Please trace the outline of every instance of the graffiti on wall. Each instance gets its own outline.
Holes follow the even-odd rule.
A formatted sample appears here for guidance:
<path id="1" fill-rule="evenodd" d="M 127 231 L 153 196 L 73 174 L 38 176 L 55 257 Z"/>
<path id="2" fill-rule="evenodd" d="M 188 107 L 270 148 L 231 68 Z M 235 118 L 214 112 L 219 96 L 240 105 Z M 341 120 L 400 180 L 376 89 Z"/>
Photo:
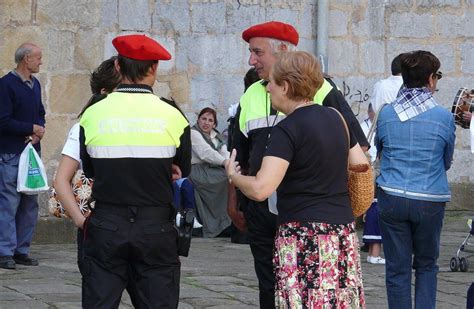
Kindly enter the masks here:
<path id="1" fill-rule="evenodd" d="M 363 89 L 363 90 L 352 87 L 345 81 L 343 81 L 343 85 L 342 90 L 343 95 L 351 107 L 356 117 L 357 116 L 359 115 L 361 109 L 361 105 L 365 104 L 368 105 L 369 103 L 370 96 L 367 88 Z"/>

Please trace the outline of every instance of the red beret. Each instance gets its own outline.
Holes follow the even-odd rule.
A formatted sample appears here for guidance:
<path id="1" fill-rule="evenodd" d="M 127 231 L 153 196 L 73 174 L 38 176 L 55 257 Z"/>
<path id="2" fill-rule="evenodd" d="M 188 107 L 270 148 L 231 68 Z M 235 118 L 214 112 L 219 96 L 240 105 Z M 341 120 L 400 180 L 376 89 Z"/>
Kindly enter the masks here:
<path id="1" fill-rule="evenodd" d="M 144 61 L 147 60 L 170 60 L 171 56 L 169 52 L 162 46 L 156 41 L 144 35 L 132 34 L 134 35 L 127 35 L 119 36 L 113 39 L 112 43 L 120 55 L 131 59 Z"/>
<path id="2" fill-rule="evenodd" d="M 299 40 L 299 36 L 297 32 L 293 26 L 280 22 L 275 21 L 271 21 L 253 26 L 245 30 L 242 34 L 242 38 L 247 42 L 254 37 L 262 37 L 278 39 L 280 40 L 289 42 L 297 46 Z"/>

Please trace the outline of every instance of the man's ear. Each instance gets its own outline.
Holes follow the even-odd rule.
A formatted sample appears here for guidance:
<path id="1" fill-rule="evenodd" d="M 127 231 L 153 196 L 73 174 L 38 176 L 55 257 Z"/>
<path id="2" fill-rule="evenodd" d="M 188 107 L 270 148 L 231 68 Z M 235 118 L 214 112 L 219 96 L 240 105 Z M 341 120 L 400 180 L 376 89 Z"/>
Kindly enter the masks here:
<path id="1" fill-rule="evenodd" d="M 286 44 L 282 43 L 280 43 L 279 48 L 278 47 L 279 52 L 287 52 L 288 50 L 288 46 Z"/>
<path id="2" fill-rule="evenodd" d="M 158 65 L 158 61 L 157 63 L 153 63 L 151 67 L 150 66 L 150 70 L 149 72 L 154 75 L 155 75 L 155 74 L 157 71 Z"/>
<path id="3" fill-rule="evenodd" d="M 117 57 L 114 61 L 114 66 L 118 73 L 119 72 L 120 74 L 120 66 L 118 62 L 118 61 Z"/>

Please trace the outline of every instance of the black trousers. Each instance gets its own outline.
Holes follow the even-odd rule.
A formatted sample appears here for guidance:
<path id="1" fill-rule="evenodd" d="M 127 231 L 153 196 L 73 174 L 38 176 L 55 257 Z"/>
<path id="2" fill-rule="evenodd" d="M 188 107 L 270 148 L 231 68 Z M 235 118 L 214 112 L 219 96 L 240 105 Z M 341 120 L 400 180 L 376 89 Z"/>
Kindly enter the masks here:
<path id="1" fill-rule="evenodd" d="M 77 232 L 77 262 L 80 273 L 83 274 L 82 266 L 83 264 L 83 255 L 84 257 L 83 248 L 84 234 L 82 229 L 78 229 Z M 136 309 L 140 306 L 139 302 L 137 298 L 137 293 L 135 283 L 133 280 L 129 280 L 127 284 L 126 289 L 130 297 L 132 304 Z"/>
<path id="2" fill-rule="evenodd" d="M 138 308 L 177 308 L 179 297 L 180 263 L 177 252 L 177 233 L 170 219 L 172 210 L 158 207 L 135 207 L 119 205 L 102 205 L 96 201 L 96 208 L 88 219 L 84 229 L 82 273 L 83 277 L 82 286 L 83 291 L 82 304 L 84 308 L 118 308 L 123 290 L 132 282 L 135 290 L 134 305 Z"/>
<path id="3" fill-rule="evenodd" d="M 275 308 L 275 277 L 273 265 L 273 259 L 274 241 L 277 230 L 277 216 L 269 212 L 267 202 L 261 202 L 249 201 L 248 205 L 243 209 L 248 228 L 248 235 L 251 251 L 254 258 L 254 264 L 255 270 L 259 283 L 259 296 L 260 308 L 268 309 Z"/>

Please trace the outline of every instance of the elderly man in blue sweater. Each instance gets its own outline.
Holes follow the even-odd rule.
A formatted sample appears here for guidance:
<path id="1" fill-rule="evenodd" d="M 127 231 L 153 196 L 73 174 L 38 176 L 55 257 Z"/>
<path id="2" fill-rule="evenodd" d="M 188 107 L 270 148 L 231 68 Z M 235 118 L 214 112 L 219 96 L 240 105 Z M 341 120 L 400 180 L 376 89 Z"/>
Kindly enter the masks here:
<path id="1" fill-rule="evenodd" d="M 20 154 L 30 140 L 38 152 L 40 151 L 40 142 L 45 132 L 45 112 L 41 97 L 41 87 L 39 82 L 32 74 L 39 72 L 39 68 L 42 63 L 42 53 L 39 47 L 30 43 L 24 43 L 15 52 L 16 69 L 3 76 L 0 80 L 0 268 L 9 269 L 15 269 L 17 264 L 32 266 L 38 265 L 38 261 L 29 256 L 29 248 L 37 220 L 38 210 L 37 195 L 27 195 L 16 192 L 17 182 L 18 166 Z"/>

